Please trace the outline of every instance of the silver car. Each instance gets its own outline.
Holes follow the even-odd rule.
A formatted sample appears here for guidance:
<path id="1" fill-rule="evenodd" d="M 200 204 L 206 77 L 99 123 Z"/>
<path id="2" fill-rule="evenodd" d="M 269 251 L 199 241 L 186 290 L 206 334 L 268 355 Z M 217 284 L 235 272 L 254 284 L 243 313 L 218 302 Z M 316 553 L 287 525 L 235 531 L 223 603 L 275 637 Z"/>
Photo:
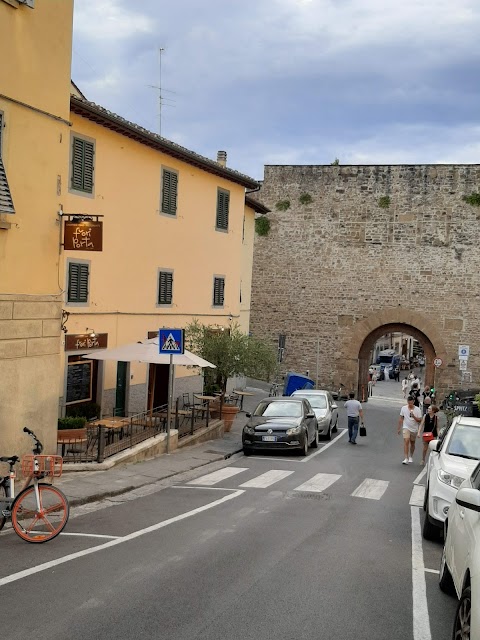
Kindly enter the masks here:
<path id="1" fill-rule="evenodd" d="M 338 407 L 329 391 L 325 390 L 310 390 L 298 390 L 293 392 L 292 396 L 300 397 L 308 399 L 317 419 L 319 436 L 327 440 L 331 440 L 331 434 L 337 431 L 338 417 Z"/>

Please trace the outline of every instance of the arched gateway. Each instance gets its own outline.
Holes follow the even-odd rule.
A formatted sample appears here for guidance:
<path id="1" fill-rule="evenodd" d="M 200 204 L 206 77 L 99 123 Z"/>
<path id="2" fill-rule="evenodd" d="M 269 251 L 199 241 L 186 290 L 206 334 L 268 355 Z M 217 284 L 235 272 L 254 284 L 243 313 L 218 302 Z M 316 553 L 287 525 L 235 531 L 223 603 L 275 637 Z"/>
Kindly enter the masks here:
<path id="1" fill-rule="evenodd" d="M 447 353 L 441 336 L 433 323 L 421 314 L 408 312 L 400 308 L 390 308 L 374 313 L 354 325 L 347 351 L 353 355 L 357 354 L 357 358 L 351 358 L 345 371 L 346 387 L 357 390 L 357 397 L 365 401 L 367 400 L 368 369 L 370 364 L 370 355 L 376 341 L 383 335 L 395 332 L 399 332 L 409 335 L 418 340 L 424 351 L 426 357 L 425 376 L 425 384 L 439 386 L 442 370 L 434 366 L 434 358 L 440 358 L 442 362 L 446 362 Z"/>
<path id="2" fill-rule="evenodd" d="M 439 397 L 450 389 L 480 387 L 480 209 L 472 195 L 478 193 L 480 182 L 480 165 L 414 165 L 350 166 L 295 165 L 291 166 L 266 166 L 259 199 L 270 208 L 268 233 L 255 239 L 252 281 L 251 330 L 254 335 L 267 336 L 281 349 L 281 373 L 288 371 L 308 372 L 321 388 L 339 389 L 340 383 L 360 394 L 366 385 L 370 351 L 376 339 L 388 333 L 399 331 L 418 339 L 427 357 L 426 382 L 435 384 Z M 436 356 L 442 366 L 434 369 L 433 361 Z M 460 357 L 462 349 L 470 355 Z"/>

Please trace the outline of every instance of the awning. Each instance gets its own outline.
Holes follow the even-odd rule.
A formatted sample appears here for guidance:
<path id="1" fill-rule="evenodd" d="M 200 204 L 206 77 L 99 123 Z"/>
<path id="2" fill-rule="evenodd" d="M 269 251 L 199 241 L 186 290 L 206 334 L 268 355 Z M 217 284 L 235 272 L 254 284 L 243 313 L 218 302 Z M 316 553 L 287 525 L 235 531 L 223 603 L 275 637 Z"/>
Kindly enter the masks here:
<path id="1" fill-rule="evenodd" d="M 14 214 L 15 212 L 13 201 L 7 179 L 5 168 L 0 156 L 0 213 L 5 213 Z"/>

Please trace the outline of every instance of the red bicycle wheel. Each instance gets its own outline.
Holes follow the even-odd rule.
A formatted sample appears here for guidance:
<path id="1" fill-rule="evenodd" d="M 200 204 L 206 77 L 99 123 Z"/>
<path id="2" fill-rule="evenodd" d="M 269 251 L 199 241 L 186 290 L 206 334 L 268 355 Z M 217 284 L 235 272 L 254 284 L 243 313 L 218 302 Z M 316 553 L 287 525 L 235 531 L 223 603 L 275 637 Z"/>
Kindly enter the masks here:
<path id="1" fill-rule="evenodd" d="M 12 507 L 12 525 L 16 533 L 24 540 L 34 543 L 42 543 L 53 539 L 63 530 L 68 520 L 69 512 L 69 506 L 66 496 L 58 489 L 50 484 L 38 483 L 39 498 L 40 504 L 38 509 L 34 485 L 29 486 L 20 493 L 15 500 Z"/>

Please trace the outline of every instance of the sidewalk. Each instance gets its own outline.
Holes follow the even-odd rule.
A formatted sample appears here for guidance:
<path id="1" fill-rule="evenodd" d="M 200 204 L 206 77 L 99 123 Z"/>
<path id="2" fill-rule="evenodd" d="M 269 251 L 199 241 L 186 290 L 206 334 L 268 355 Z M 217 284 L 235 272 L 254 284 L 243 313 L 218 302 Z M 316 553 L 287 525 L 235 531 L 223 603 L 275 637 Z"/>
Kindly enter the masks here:
<path id="1" fill-rule="evenodd" d="M 224 460 L 242 450 L 241 433 L 246 420 L 245 412 L 252 411 L 261 399 L 269 394 L 261 389 L 247 386 L 246 390 L 251 392 L 255 395 L 245 397 L 243 411 L 236 415 L 231 431 L 221 439 L 211 440 L 191 447 L 187 447 L 177 450 L 171 454 L 165 454 L 153 459 L 113 467 L 107 470 L 76 472 L 65 474 L 54 483 L 66 494 L 71 506 L 81 505 L 124 493 L 197 468 L 216 461 Z"/>

